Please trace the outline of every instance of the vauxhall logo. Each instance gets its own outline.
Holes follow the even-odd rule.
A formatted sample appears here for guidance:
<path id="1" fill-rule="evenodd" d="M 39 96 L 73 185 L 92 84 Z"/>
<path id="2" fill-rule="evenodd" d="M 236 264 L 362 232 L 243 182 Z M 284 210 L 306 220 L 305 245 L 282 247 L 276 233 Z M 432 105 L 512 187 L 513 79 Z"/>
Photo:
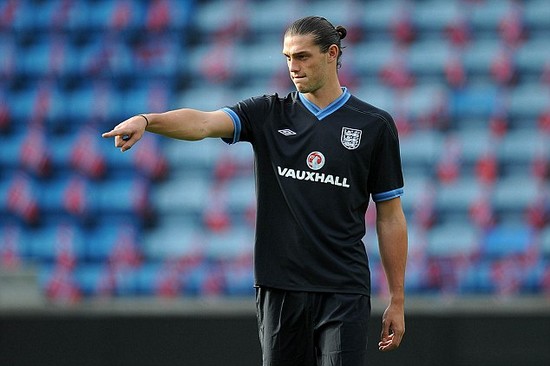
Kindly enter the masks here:
<path id="1" fill-rule="evenodd" d="M 329 184 L 346 188 L 350 187 L 347 181 L 347 178 L 343 178 L 329 174 L 318 172 L 325 164 L 326 159 L 322 153 L 318 151 L 314 151 L 309 154 L 306 160 L 307 166 L 314 171 L 304 171 L 285 167 L 277 166 L 278 175 L 282 177 L 311 182 Z"/>

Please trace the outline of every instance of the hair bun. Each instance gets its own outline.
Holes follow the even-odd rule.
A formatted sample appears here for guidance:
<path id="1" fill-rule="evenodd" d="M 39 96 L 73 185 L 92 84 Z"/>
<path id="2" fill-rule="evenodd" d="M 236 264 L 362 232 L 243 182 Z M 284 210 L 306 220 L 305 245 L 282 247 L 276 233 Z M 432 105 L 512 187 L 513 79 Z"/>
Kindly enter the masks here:
<path id="1" fill-rule="evenodd" d="M 347 34 L 347 30 L 342 26 L 336 26 L 336 28 L 335 28 L 340 37 L 340 39 L 344 39 L 345 38 Z"/>

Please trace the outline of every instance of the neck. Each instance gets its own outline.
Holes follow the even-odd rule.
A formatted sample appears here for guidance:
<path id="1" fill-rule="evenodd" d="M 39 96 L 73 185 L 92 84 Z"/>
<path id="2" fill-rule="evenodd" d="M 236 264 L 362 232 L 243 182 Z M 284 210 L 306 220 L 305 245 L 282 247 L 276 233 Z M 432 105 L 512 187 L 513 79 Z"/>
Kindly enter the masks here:
<path id="1" fill-rule="evenodd" d="M 342 89 L 338 80 L 317 90 L 313 92 L 307 93 L 303 93 L 304 97 L 321 109 L 325 108 L 338 98 L 343 93 Z"/>

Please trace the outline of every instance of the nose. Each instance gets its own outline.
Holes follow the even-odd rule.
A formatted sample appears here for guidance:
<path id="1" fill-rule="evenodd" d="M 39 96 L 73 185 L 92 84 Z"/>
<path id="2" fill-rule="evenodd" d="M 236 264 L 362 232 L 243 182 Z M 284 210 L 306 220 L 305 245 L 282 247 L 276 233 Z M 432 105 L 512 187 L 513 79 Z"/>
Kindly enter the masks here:
<path id="1" fill-rule="evenodd" d="M 288 60 L 288 67 L 290 72 L 295 73 L 299 71 L 299 66 L 298 62 L 294 59 L 293 60 L 292 58 Z"/>

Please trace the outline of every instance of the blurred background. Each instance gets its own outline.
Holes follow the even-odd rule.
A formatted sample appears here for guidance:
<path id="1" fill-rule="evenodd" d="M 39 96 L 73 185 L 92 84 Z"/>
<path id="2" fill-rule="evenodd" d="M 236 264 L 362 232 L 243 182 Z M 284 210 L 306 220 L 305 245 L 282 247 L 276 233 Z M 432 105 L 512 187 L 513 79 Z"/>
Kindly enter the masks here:
<path id="1" fill-rule="evenodd" d="M 131 150 L 123 154 L 99 136 L 132 115 L 185 107 L 214 110 L 250 96 L 293 91 L 282 50 L 282 34 L 291 21 L 306 15 L 321 15 L 348 29 L 339 77 L 354 95 L 391 112 L 399 129 L 405 180 L 404 210 L 409 224 L 410 247 L 406 283 L 412 314 L 493 312 L 500 308 L 507 314 L 550 314 L 550 0 L 377 0 L 373 1 L 189 0 L 5 0 L 0 2 L 0 310 L 7 322 L 24 312 L 76 312 L 88 317 L 92 310 L 115 316 L 137 309 L 134 313 L 187 311 L 201 317 L 208 308 L 217 314 L 244 313 L 253 320 L 252 253 L 255 207 L 252 148 L 245 143 L 227 147 L 221 140 L 182 142 L 148 134 Z M 374 229 L 375 211 L 368 209 L 365 243 L 371 260 L 374 310 L 379 311 L 387 295 Z M 540 364 L 548 364 L 550 356 L 547 349 Z M 11 343 L 0 333 L 0 345 Z"/>

